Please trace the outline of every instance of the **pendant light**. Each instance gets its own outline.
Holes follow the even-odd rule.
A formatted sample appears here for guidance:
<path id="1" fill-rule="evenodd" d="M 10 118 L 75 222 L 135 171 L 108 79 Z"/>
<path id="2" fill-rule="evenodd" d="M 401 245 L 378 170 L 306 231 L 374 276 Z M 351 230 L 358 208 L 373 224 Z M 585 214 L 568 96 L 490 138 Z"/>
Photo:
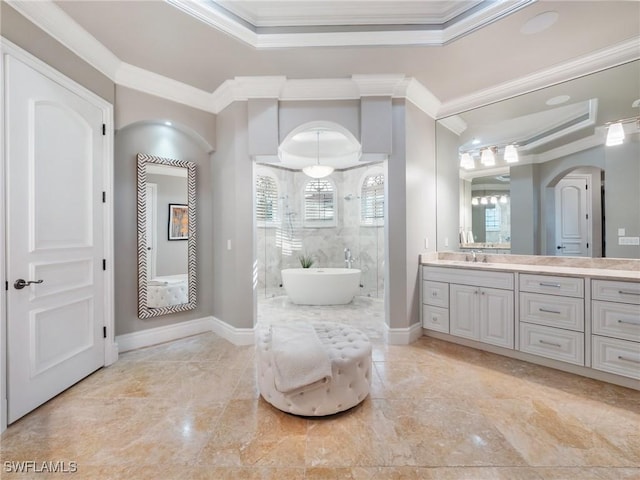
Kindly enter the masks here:
<path id="1" fill-rule="evenodd" d="M 515 163 L 519 161 L 517 149 L 515 145 L 507 145 L 505 148 L 504 155 L 504 159 L 506 163 Z"/>
<path id="2" fill-rule="evenodd" d="M 466 152 L 461 155 L 460 160 L 460 167 L 465 169 L 468 170 L 475 168 L 474 160 L 473 159 L 470 153 Z"/>
<path id="3" fill-rule="evenodd" d="M 323 178 L 331 174 L 334 170 L 333 166 L 325 165 L 320 165 L 320 132 L 321 131 L 317 130 L 317 147 L 316 164 L 311 165 L 307 166 L 302 169 L 305 174 L 310 177 L 318 179 Z"/>
<path id="4" fill-rule="evenodd" d="M 607 133 L 606 142 L 606 146 L 614 146 L 622 144 L 625 137 L 624 129 L 622 122 L 617 122 L 609 125 Z"/>
<path id="5" fill-rule="evenodd" d="M 495 164 L 495 155 L 493 149 L 489 147 L 482 150 L 481 155 L 481 163 L 486 166 L 494 166 Z"/>

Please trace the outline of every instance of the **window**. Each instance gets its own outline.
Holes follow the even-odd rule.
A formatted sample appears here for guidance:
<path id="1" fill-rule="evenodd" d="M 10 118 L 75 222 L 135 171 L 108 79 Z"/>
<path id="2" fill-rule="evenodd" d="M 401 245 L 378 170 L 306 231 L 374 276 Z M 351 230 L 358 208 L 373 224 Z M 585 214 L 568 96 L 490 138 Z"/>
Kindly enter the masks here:
<path id="1" fill-rule="evenodd" d="M 318 227 L 335 225 L 335 190 L 333 185 L 329 180 L 323 179 L 315 179 L 309 181 L 306 185 L 304 191 L 304 217 L 305 225 Z"/>
<path id="2" fill-rule="evenodd" d="M 278 188 L 275 178 L 267 175 L 256 175 L 256 220 L 263 225 L 278 223 Z"/>
<path id="3" fill-rule="evenodd" d="M 368 175 L 364 178 L 361 191 L 361 224 L 366 225 L 382 225 L 384 221 L 384 174 L 377 174 L 375 175 Z"/>
<path id="4" fill-rule="evenodd" d="M 485 228 L 487 232 L 492 231 L 500 231 L 501 227 L 501 215 L 500 208 L 496 205 L 494 205 L 493 208 L 485 208 Z"/>

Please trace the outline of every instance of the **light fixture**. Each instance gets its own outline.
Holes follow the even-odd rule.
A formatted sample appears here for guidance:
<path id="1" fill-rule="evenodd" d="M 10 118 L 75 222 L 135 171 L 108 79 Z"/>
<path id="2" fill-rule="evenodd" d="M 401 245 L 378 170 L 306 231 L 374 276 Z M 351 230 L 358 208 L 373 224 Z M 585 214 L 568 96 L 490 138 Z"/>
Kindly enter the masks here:
<path id="1" fill-rule="evenodd" d="M 519 161 L 517 149 L 515 145 L 507 145 L 505 148 L 504 155 L 504 159 L 506 163 L 515 163 Z"/>
<path id="2" fill-rule="evenodd" d="M 466 152 L 461 154 L 460 161 L 460 167 L 465 169 L 467 170 L 475 168 L 475 164 L 473 159 L 470 153 Z"/>
<path id="3" fill-rule="evenodd" d="M 489 147 L 484 149 L 481 151 L 481 163 L 486 166 L 494 166 L 495 164 L 495 155 L 493 147 Z"/>
<path id="4" fill-rule="evenodd" d="M 333 166 L 325 165 L 320 165 L 320 129 L 316 132 L 317 134 L 317 147 L 316 164 L 307 166 L 302 169 L 305 174 L 310 177 L 315 178 L 322 178 L 327 176 L 331 174 L 334 170 Z"/>
<path id="5" fill-rule="evenodd" d="M 624 129 L 622 122 L 618 122 L 609 125 L 607 133 L 606 142 L 606 146 L 614 146 L 622 144 L 625 137 Z"/>
<path id="6" fill-rule="evenodd" d="M 487 197 L 482 197 L 480 200 L 480 204 L 482 205 L 486 205 L 488 204 L 488 200 Z"/>
<path id="7" fill-rule="evenodd" d="M 498 198 L 495 196 L 491 196 L 489 200 L 491 204 L 495 205 L 496 204 L 498 203 Z"/>
<path id="8" fill-rule="evenodd" d="M 475 206 L 479 205 L 479 199 L 477 197 L 473 197 L 471 201 L 471 205 Z"/>
<path id="9" fill-rule="evenodd" d="M 499 200 L 501 204 L 506 204 L 508 201 L 508 197 L 506 195 L 502 195 Z"/>

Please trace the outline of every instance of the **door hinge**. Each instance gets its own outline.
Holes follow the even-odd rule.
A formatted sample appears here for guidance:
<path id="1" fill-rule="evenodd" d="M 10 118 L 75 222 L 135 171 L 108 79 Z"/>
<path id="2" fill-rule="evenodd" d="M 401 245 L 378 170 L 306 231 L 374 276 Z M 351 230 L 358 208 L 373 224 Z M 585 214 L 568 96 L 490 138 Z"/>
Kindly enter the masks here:
<path id="1" fill-rule="evenodd" d="M 106 134 L 106 124 L 103 123 L 102 126 L 102 133 L 104 137 Z"/>
<path id="2" fill-rule="evenodd" d="M 5 290 L 9 291 L 7 290 L 9 290 L 9 285 L 7 280 L 5 283 Z"/>
<path id="3" fill-rule="evenodd" d="M 103 338 L 107 338 L 107 327 L 105 326 L 103 326 Z"/>
<path id="4" fill-rule="evenodd" d="M 102 261 L 103 266 L 103 270 L 106 271 L 106 259 L 103 259 L 103 263 Z"/>
<path id="5" fill-rule="evenodd" d="M 587 241 L 586 246 L 587 250 L 589 248 L 589 244 Z"/>
<path id="6" fill-rule="evenodd" d="M 588 184 L 585 185 L 585 190 L 588 190 Z"/>
<path id="7" fill-rule="evenodd" d="M 102 203 L 106 203 L 106 191 L 103 191 L 102 194 Z"/>
<path id="8" fill-rule="evenodd" d="M 586 215 L 586 219 L 589 219 L 589 215 L 587 213 Z"/>

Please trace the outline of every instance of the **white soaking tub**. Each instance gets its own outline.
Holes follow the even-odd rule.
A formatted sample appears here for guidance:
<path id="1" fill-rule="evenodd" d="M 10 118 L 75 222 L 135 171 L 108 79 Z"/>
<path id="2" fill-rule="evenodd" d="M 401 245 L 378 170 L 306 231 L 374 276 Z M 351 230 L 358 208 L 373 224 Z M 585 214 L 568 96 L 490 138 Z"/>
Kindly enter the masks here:
<path id="1" fill-rule="evenodd" d="M 281 271 L 284 288 L 291 301 L 296 304 L 307 305 L 337 305 L 350 303 L 359 290 L 361 271 L 357 269 L 341 268 L 295 268 L 293 269 L 285 269 Z"/>

